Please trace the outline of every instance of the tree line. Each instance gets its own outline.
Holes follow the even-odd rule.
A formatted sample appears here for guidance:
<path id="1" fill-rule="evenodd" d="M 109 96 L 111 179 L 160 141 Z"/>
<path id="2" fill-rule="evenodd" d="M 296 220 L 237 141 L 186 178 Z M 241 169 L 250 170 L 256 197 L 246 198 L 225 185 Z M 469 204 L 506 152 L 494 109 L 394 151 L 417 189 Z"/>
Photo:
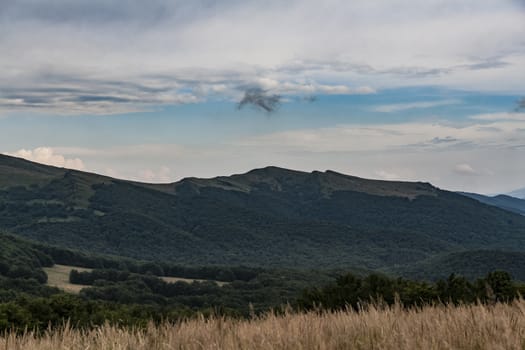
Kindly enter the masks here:
<path id="1" fill-rule="evenodd" d="M 510 274 L 503 271 L 494 271 L 481 278 L 471 281 L 460 275 L 452 274 L 446 279 L 442 279 L 433 283 L 422 281 L 416 281 L 400 278 L 394 278 L 378 274 L 371 274 L 365 277 L 348 274 L 338 277 L 335 282 L 321 288 L 315 287 L 305 290 L 297 302 L 297 308 L 304 310 L 322 309 L 337 310 L 351 308 L 357 310 L 371 303 L 383 303 L 387 305 L 392 305 L 396 302 L 408 307 L 440 303 L 453 304 L 508 302 L 520 297 L 525 291 L 525 284 L 514 282 Z"/>

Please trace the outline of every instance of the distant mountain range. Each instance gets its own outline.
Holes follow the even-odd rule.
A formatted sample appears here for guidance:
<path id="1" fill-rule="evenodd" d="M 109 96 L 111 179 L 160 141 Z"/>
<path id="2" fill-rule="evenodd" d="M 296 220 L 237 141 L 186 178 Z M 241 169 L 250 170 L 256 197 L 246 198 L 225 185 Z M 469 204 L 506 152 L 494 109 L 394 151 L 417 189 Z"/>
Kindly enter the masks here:
<path id="1" fill-rule="evenodd" d="M 440 266 L 471 275 L 480 275 L 497 268 L 517 267 L 520 260 L 513 261 L 516 255 L 525 252 L 525 217 L 456 193 L 439 189 L 428 183 L 369 180 L 330 171 L 309 173 L 274 167 L 256 169 L 244 174 L 207 179 L 187 178 L 175 183 L 162 185 L 130 182 L 93 174 L 42 165 L 7 156 L 0 156 L 0 230 L 45 243 L 92 252 L 142 259 L 167 261 L 188 265 L 241 265 L 308 269 L 353 268 L 383 271 L 402 275 L 415 274 L 431 278 L 441 274 Z M 477 267 L 468 266 L 472 253 L 477 257 Z"/>
<path id="2" fill-rule="evenodd" d="M 508 195 L 516 198 L 525 199 L 525 188 L 521 188 L 521 189 L 516 190 L 509 193 L 508 194 Z"/>
<path id="3" fill-rule="evenodd" d="M 517 198 L 507 195 L 487 196 L 474 193 L 459 192 L 461 194 L 477 200 L 483 203 L 494 206 L 523 215 L 525 215 L 525 200 Z"/>

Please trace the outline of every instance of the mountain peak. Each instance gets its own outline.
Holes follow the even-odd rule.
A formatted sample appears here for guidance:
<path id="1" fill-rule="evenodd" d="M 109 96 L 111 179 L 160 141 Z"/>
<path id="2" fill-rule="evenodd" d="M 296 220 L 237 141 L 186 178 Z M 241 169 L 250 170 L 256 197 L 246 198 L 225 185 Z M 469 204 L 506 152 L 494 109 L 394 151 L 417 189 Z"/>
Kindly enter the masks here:
<path id="1" fill-rule="evenodd" d="M 246 173 L 242 174 L 238 174 L 238 176 L 247 175 L 254 175 L 275 176 L 300 175 L 304 175 L 309 173 L 302 171 L 289 169 L 281 167 L 275 166 L 267 166 L 265 167 L 252 169 Z M 232 175 L 235 176 L 237 175 Z"/>

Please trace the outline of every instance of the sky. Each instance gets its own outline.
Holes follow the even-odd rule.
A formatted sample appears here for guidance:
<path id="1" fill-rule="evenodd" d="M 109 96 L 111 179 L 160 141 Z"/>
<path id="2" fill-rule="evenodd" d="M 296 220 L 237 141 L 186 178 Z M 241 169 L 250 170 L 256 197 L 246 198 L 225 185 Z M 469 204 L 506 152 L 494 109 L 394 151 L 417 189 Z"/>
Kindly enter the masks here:
<path id="1" fill-rule="evenodd" d="M 233 0 L 149 0 L 0 0 L 0 152 L 43 163 L 145 182 L 172 182 L 188 176 L 209 177 L 239 173 L 271 165 L 307 171 L 329 169 L 361 177 L 391 180 L 427 181 L 441 188 L 490 194 L 505 193 L 525 186 L 525 27 L 525 0 L 412 0 L 293 0 L 285 1 Z"/>

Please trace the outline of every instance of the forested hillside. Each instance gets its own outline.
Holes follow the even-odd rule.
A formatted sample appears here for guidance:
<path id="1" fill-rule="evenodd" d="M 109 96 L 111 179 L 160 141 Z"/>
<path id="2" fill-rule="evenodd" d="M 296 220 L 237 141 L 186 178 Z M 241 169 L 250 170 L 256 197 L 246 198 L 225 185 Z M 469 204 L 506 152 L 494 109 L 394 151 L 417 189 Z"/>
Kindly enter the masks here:
<path id="1" fill-rule="evenodd" d="M 43 166 L 12 157 L 0 156 L 0 163 L 3 175 L 0 179 L 0 227 L 16 234 L 53 245 L 98 253 L 196 266 L 211 265 L 243 265 L 264 267 L 327 268 L 349 268 L 390 270 L 398 272 L 409 271 L 418 263 L 425 264 L 444 254 L 474 250 L 523 251 L 525 247 L 525 217 L 482 203 L 459 194 L 438 189 L 427 183 L 393 182 L 362 179 L 329 171 L 307 173 L 272 167 L 254 170 L 245 174 L 209 179 L 188 178 L 174 184 L 158 185 L 134 183 L 81 172 Z M 426 276 L 435 277 L 430 271 Z"/>

